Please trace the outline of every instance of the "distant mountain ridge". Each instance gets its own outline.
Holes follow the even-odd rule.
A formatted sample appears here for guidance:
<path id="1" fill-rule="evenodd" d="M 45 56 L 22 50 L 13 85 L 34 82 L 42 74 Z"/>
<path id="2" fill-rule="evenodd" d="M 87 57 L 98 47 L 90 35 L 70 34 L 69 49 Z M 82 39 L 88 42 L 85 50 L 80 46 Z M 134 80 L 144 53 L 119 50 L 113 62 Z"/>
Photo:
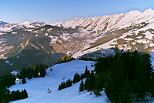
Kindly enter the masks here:
<path id="1" fill-rule="evenodd" d="M 2 32 L 6 32 L 15 30 L 24 29 L 30 29 L 34 28 L 32 29 L 40 27 L 46 24 L 43 22 L 33 22 L 25 21 L 27 22 L 19 23 L 14 23 L 10 24 L 6 23 L 3 23 L 3 25 L 0 25 L 0 31 Z"/>
<path id="2" fill-rule="evenodd" d="M 94 17 L 82 19 L 77 18 L 69 21 L 60 22 L 52 25 L 46 24 L 42 22 L 28 22 L 12 24 L 6 24 L 0 26 L 0 58 L 3 60 L 0 60 L 0 66 L 1 64 L 0 71 L 3 68 L 9 68 L 8 71 L 15 69 L 23 68 L 25 66 L 32 66 L 36 64 L 44 63 L 50 65 L 54 63 L 61 57 L 67 55 L 73 55 L 73 57 L 78 57 L 85 54 L 98 50 L 106 49 L 115 47 L 121 49 L 133 51 L 136 50 L 145 52 L 154 51 L 154 10 L 150 9 L 142 12 L 136 10 L 126 13 L 111 15 L 99 17 Z"/>
<path id="3" fill-rule="evenodd" d="M 154 10 L 150 9 L 147 10 L 143 12 L 137 11 L 137 10 L 126 13 L 111 15 L 104 16 L 100 17 L 94 17 L 82 19 L 78 18 L 68 21 L 66 21 L 54 24 L 54 25 L 68 28 L 72 27 L 73 28 L 77 28 L 77 27 L 81 30 L 82 36 L 83 37 L 85 37 L 83 43 L 84 41 L 84 47 L 83 45 L 82 50 L 75 54 L 75 57 L 80 56 L 89 52 L 91 52 L 100 49 L 105 49 L 113 47 L 115 47 L 126 50 L 151 51 L 153 51 L 154 47 L 153 39 L 154 33 Z"/>
<path id="4" fill-rule="evenodd" d="M 0 26 L 2 25 L 9 24 L 7 22 L 0 21 Z"/>

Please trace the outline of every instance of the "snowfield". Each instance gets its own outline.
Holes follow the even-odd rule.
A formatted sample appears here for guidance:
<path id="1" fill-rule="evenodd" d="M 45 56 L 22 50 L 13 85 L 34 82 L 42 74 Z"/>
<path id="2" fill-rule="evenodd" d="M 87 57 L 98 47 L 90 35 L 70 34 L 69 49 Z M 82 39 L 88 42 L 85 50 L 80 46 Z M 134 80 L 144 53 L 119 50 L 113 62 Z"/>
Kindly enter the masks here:
<path id="1" fill-rule="evenodd" d="M 98 97 L 97 98 L 94 94 L 90 95 L 90 93 L 85 91 L 83 92 L 79 92 L 79 87 L 80 83 L 77 83 L 75 84 L 71 87 L 64 89 L 60 91 L 57 90 L 58 86 L 61 82 L 66 80 L 70 78 L 71 79 L 73 79 L 75 73 L 80 73 L 78 74 L 84 73 L 86 65 L 87 65 L 89 70 L 93 69 L 93 67 L 91 67 L 91 63 L 95 63 L 91 61 L 73 60 L 75 61 L 66 62 L 68 63 L 57 64 L 52 67 L 48 68 L 45 78 L 34 78 L 30 80 L 27 79 L 27 83 L 25 84 L 15 83 L 17 84 L 11 87 L 10 88 L 11 92 L 13 90 L 19 90 L 26 89 L 29 95 L 30 96 L 26 99 L 9 102 L 12 103 L 108 103 L 109 101 L 105 93 L 103 92 L 102 91 L 102 96 Z M 48 93 L 48 88 L 53 91 L 50 93 Z M 50 71 L 50 68 L 54 69 L 52 70 L 54 71 Z"/>

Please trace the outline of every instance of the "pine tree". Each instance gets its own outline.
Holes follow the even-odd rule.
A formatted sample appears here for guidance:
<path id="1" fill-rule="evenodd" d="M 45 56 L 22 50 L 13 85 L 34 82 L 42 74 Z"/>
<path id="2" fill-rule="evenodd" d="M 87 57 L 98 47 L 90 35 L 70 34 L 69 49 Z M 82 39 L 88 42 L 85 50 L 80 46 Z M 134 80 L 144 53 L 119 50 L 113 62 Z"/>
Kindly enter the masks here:
<path id="1" fill-rule="evenodd" d="M 26 83 L 26 79 L 24 77 L 22 80 L 22 84 L 25 84 Z"/>
<path id="2" fill-rule="evenodd" d="M 99 90 L 94 90 L 94 94 L 97 96 L 101 96 L 101 94 Z"/>
<path id="3" fill-rule="evenodd" d="M 66 82 L 62 82 L 58 87 L 58 90 L 61 90 L 67 87 Z"/>
<path id="4" fill-rule="evenodd" d="M 66 87 L 68 87 L 72 86 L 72 82 L 69 78 L 66 82 Z"/>
<path id="5" fill-rule="evenodd" d="M 89 74 L 89 79 L 90 87 L 90 91 L 94 90 L 95 88 L 95 75 L 93 71 Z"/>
<path id="6" fill-rule="evenodd" d="M 84 74 L 81 74 L 80 76 L 80 80 L 84 79 L 85 78 Z"/>
<path id="7" fill-rule="evenodd" d="M 61 83 L 58 87 L 58 90 L 61 90 Z"/>
<path id="8" fill-rule="evenodd" d="M 87 78 L 89 76 L 90 72 L 88 70 L 87 64 L 85 70 L 84 74 L 84 78 Z"/>
<path id="9" fill-rule="evenodd" d="M 73 83 L 75 83 L 79 82 L 81 78 L 79 74 L 77 72 L 74 76 L 73 81 Z"/>
<path id="10" fill-rule="evenodd" d="M 28 98 L 28 94 L 26 90 L 25 89 L 23 90 L 24 94 L 24 98 Z"/>
<path id="11" fill-rule="evenodd" d="M 88 77 L 85 81 L 84 87 L 85 91 L 86 89 L 89 93 L 90 89 L 90 79 Z"/>
<path id="12" fill-rule="evenodd" d="M 84 86 L 83 79 L 80 84 L 79 90 L 80 92 L 84 91 Z"/>
<path id="13" fill-rule="evenodd" d="M 45 68 L 41 68 L 40 73 L 40 77 L 45 77 L 46 73 L 46 72 Z"/>
<path id="14" fill-rule="evenodd" d="M 34 70 L 32 68 L 28 68 L 27 71 L 28 71 L 27 75 L 28 79 L 32 79 L 33 77 L 34 72 L 33 74 Z"/>

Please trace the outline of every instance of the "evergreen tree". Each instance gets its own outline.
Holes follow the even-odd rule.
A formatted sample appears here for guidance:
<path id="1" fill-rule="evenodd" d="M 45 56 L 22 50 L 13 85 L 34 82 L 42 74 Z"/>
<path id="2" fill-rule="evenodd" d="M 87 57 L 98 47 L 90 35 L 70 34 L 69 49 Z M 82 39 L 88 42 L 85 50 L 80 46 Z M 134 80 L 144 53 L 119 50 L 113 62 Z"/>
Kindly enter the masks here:
<path id="1" fill-rule="evenodd" d="M 66 82 L 62 82 L 58 87 L 58 90 L 61 90 L 68 87 L 72 86 L 72 82 L 73 84 L 72 80 L 68 79 Z"/>
<path id="2" fill-rule="evenodd" d="M 28 98 L 28 95 L 26 90 L 25 89 L 20 92 L 19 90 L 16 91 L 12 91 L 9 95 L 9 100 L 12 101 L 22 99 Z"/>
<path id="3" fill-rule="evenodd" d="M 66 82 L 63 82 L 58 86 L 58 90 L 61 90 L 67 87 L 66 84 Z"/>
<path id="4" fill-rule="evenodd" d="M 31 73 L 28 73 L 28 79 L 32 79 L 32 77 L 33 77 Z"/>
<path id="5" fill-rule="evenodd" d="M 86 89 L 89 93 L 90 89 L 90 79 L 88 77 L 85 81 L 84 87 L 85 91 Z"/>
<path id="6" fill-rule="evenodd" d="M 27 71 L 28 72 L 27 75 L 28 79 L 32 79 L 33 78 L 33 74 L 34 70 L 32 68 L 28 68 Z"/>
<path id="7" fill-rule="evenodd" d="M 94 94 L 97 96 L 101 96 L 101 94 L 99 90 L 94 90 Z"/>
<path id="8" fill-rule="evenodd" d="M 89 76 L 90 82 L 89 80 L 90 89 L 89 87 L 90 91 L 91 91 L 95 89 L 95 75 L 93 71 L 89 74 Z"/>
<path id="9" fill-rule="evenodd" d="M 58 90 L 61 90 L 62 89 L 61 84 L 58 86 Z"/>
<path id="10" fill-rule="evenodd" d="M 38 72 L 39 74 L 39 66 L 37 64 L 35 67 L 34 65 L 34 69 L 33 76 L 35 77 L 39 77 Z"/>
<path id="11" fill-rule="evenodd" d="M 84 74 L 81 74 L 80 76 L 80 80 L 84 79 L 85 78 Z"/>
<path id="12" fill-rule="evenodd" d="M 80 84 L 79 90 L 80 92 L 84 91 L 84 86 L 83 79 Z"/>
<path id="13" fill-rule="evenodd" d="M 28 98 L 28 94 L 26 90 L 24 88 L 23 92 L 24 94 L 24 98 Z"/>
<path id="14" fill-rule="evenodd" d="M 46 73 L 46 72 L 45 68 L 41 68 L 40 71 L 40 77 L 45 77 Z"/>
<path id="15" fill-rule="evenodd" d="M 26 84 L 26 79 L 24 77 L 22 80 L 22 84 Z"/>
<path id="16" fill-rule="evenodd" d="M 81 79 L 80 75 L 77 73 L 74 75 L 73 82 L 74 83 L 76 83 L 80 81 Z"/>
<path id="17" fill-rule="evenodd" d="M 84 74 L 84 78 L 87 78 L 88 77 L 90 73 L 88 69 L 87 64 L 85 70 Z"/>
<path id="18" fill-rule="evenodd" d="M 69 78 L 66 82 L 66 87 L 68 87 L 72 86 L 72 82 Z"/>

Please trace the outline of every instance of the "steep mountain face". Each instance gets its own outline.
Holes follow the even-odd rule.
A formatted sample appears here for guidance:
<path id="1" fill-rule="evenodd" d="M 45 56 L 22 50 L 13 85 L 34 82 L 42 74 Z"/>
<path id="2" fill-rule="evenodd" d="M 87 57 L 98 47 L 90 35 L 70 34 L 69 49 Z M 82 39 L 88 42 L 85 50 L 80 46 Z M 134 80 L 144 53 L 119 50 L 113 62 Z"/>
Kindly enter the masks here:
<path id="1" fill-rule="evenodd" d="M 77 30 L 73 29 L 61 28 L 56 26 L 46 25 L 34 27 L 26 28 L 30 26 L 25 24 L 23 25 L 17 25 L 22 27 L 15 30 L 10 29 L 10 31 L 6 31 L 0 32 L 3 34 L 1 35 L 0 36 L 0 59 L 1 57 L 0 64 L 0 75 L 3 74 L 7 73 L 15 69 L 21 69 L 25 67 L 29 67 L 33 66 L 37 64 L 42 64 L 42 63 L 50 65 L 58 61 L 60 57 L 67 55 L 63 51 L 59 52 L 56 52 L 56 51 L 51 44 L 53 44 L 55 40 L 65 33 L 70 35 L 75 32 L 77 32 Z M 36 23 L 32 23 L 35 24 L 36 26 Z M 8 23 L 7 25 L 4 26 L 8 26 Z M 12 27 L 12 26 L 10 27 L 11 29 Z M 14 28 L 14 23 L 13 25 Z"/>
<path id="2" fill-rule="evenodd" d="M 20 68 L 32 66 L 38 64 L 44 63 L 49 65 L 56 62 L 59 58 L 65 55 L 69 54 L 73 54 L 74 58 L 97 50 L 110 48 L 115 47 L 126 50 L 135 50 L 147 52 L 149 51 L 153 51 L 154 47 L 154 43 L 153 39 L 154 33 L 154 10 L 149 9 L 143 12 L 137 11 L 133 11 L 126 13 L 119 14 L 99 17 L 95 17 L 83 19 L 77 19 L 62 22 L 50 25 L 48 25 L 42 22 L 26 22 L 18 24 L 6 24 L 0 26 L 0 58 L 3 60 L 0 60 L 0 71 L 10 71 L 14 69 L 18 69 Z"/>

